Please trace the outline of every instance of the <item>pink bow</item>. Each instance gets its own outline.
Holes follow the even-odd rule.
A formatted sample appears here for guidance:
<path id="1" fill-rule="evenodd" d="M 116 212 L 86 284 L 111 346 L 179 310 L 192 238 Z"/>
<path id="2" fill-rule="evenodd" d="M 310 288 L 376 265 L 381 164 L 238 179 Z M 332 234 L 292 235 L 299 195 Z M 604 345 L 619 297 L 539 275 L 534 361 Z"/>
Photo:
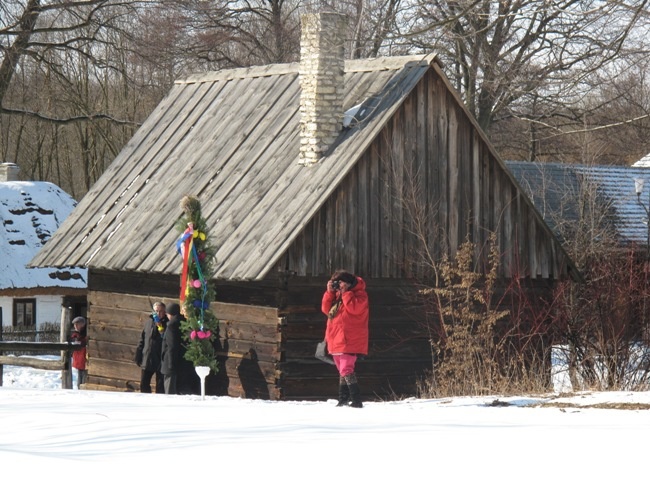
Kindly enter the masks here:
<path id="1" fill-rule="evenodd" d="M 210 337 L 211 335 L 211 331 L 199 331 L 193 330 L 190 334 L 190 338 L 193 340 L 197 338 L 202 339 L 206 339 Z"/>

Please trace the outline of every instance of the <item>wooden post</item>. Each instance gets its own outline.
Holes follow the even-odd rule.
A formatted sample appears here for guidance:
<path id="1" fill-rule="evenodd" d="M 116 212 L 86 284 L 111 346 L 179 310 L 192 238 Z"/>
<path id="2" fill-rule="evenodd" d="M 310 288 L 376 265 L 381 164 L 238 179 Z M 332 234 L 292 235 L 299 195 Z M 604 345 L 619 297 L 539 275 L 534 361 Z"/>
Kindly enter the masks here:
<path id="1" fill-rule="evenodd" d="M 71 360 L 71 351 L 67 350 L 65 351 L 61 351 L 61 358 L 63 366 L 62 372 L 62 389 L 73 389 L 73 382 Z M 61 314 L 60 341 L 63 342 L 67 342 L 69 336 L 71 320 L 71 312 L 69 308 L 62 305 Z"/>
<path id="2" fill-rule="evenodd" d="M 3 323 L 3 310 L 1 306 L 0 308 L 0 341 L 2 341 Z M 3 366 L 4 365 L 0 364 L 0 387 L 4 386 L 3 385 Z M 0 350 L 0 355 L 4 354 Z"/>

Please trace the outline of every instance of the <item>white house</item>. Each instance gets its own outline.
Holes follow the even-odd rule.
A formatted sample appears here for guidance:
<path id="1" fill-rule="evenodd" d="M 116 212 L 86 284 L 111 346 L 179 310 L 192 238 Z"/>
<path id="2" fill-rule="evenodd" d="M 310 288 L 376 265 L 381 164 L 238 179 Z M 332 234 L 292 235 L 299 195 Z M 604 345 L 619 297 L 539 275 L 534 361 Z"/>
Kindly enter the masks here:
<path id="1" fill-rule="evenodd" d="M 19 167 L 12 163 L 0 163 L 0 305 L 2 326 L 19 330 L 37 330 L 47 323 L 60 323 L 62 306 L 70 307 L 72 316 L 86 314 L 87 270 L 79 268 L 28 268 L 27 264 L 58 228 L 76 205 L 76 201 L 59 187 L 49 182 L 19 181 Z"/>

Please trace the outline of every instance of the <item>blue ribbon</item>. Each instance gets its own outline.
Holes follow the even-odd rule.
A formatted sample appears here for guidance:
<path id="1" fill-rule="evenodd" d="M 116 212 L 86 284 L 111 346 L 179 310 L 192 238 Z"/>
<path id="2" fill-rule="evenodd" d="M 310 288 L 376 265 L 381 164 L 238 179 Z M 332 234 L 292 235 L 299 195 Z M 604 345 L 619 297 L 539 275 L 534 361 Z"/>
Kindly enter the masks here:
<path id="1" fill-rule="evenodd" d="M 195 245 L 192 248 L 193 257 L 196 264 L 198 277 L 202 285 L 202 298 L 200 302 L 198 300 L 194 302 L 195 307 L 200 308 L 201 312 L 200 326 L 200 330 L 203 331 L 204 315 L 204 311 L 208 305 L 205 300 L 207 292 L 207 282 L 202 272 L 198 255 Z M 197 301 L 199 303 L 197 306 Z"/>

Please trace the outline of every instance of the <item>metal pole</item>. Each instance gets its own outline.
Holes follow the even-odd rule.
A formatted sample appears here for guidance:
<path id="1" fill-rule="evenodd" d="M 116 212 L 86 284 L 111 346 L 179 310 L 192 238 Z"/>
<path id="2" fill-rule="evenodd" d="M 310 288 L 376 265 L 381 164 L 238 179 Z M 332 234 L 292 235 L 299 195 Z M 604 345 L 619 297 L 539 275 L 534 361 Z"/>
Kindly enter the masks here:
<path id="1" fill-rule="evenodd" d="M 650 191 L 649 192 L 649 204 L 647 207 L 641 199 L 641 195 L 643 191 L 644 183 L 644 178 L 634 178 L 635 189 L 637 196 L 637 200 L 644 210 L 646 214 L 647 224 L 647 230 L 646 253 L 646 261 L 650 261 Z"/>

